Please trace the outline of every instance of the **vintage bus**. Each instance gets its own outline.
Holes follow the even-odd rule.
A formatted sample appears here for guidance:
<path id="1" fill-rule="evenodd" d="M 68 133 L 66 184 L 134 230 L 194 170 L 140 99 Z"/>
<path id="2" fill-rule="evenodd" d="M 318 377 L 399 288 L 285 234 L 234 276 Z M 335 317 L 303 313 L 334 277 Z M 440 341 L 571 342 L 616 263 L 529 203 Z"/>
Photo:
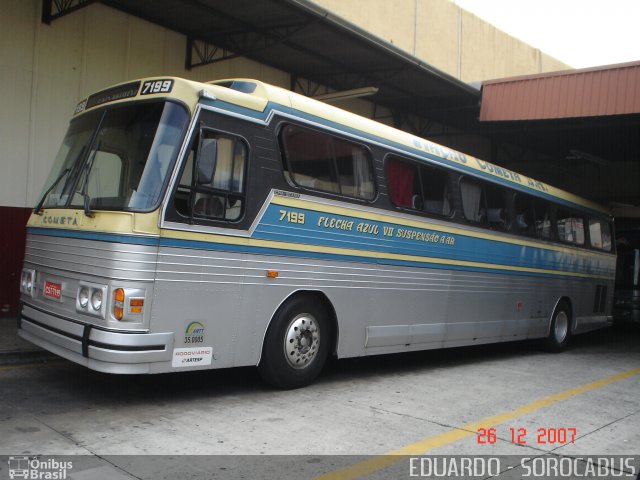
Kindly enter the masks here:
<path id="1" fill-rule="evenodd" d="M 122 84 L 92 95 L 78 105 L 41 196 L 29 220 L 18 324 L 20 336 L 62 357 L 102 372 L 138 374 L 256 365 L 267 382 L 282 388 L 298 388 L 315 380 L 329 354 L 340 358 L 539 338 L 549 350 L 561 351 L 572 335 L 608 325 L 611 319 L 615 263 L 611 216 L 602 207 L 525 176 L 309 98 L 255 80 L 239 79 L 200 83 L 176 78 L 149 78 Z"/>

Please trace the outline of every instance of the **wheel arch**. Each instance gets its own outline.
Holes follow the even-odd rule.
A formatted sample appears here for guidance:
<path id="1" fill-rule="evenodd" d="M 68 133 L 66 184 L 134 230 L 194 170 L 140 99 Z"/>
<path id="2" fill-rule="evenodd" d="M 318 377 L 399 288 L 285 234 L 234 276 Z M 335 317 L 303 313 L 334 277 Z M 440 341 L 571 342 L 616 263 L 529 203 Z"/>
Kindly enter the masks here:
<path id="1" fill-rule="evenodd" d="M 260 353 L 257 364 L 259 364 L 262 358 L 267 333 L 277 314 L 286 304 L 296 298 L 303 297 L 307 297 L 312 301 L 321 303 L 326 309 L 328 313 L 328 321 L 330 328 L 330 347 L 329 351 L 330 355 L 337 356 L 337 348 L 339 336 L 339 327 L 336 312 L 332 302 L 324 292 L 317 290 L 300 289 L 293 292 L 283 299 L 278 305 L 272 313 L 268 323 L 262 334 Z"/>
<path id="2" fill-rule="evenodd" d="M 573 313 L 573 305 L 571 300 L 569 296 L 562 296 L 557 299 L 549 317 L 547 327 L 547 335 L 549 335 L 551 330 L 551 326 L 555 315 L 557 311 L 559 306 L 563 303 L 567 305 L 570 323 L 570 331 L 574 332 L 576 327 L 575 322 L 575 317 Z"/>

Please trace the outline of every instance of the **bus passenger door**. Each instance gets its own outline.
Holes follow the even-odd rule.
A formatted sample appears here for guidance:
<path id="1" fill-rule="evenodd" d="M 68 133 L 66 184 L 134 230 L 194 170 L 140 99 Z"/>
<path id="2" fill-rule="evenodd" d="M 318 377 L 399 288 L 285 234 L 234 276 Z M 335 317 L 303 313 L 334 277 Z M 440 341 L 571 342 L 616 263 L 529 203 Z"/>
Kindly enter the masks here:
<path id="1" fill-rule="evenodd" d="M 275 152 L 277 142 L 269 127 L 204 109 L 178 163 L 173 182 L 163 209 L 154 306 L 154 321 L 176 332 L 176 348 L 212 348 L 212 367 L 255 365 L 260 358 L 262 338 L 273 313 L 287 293 L 264 274 L 275 262 L 254 245 L 252 231 L 274 181 L 265 167 L 272 158 L 263 154 Z M 188 332 L 195 328 L 203 333 L 195 336 Z"/>
<path id="2" fill-rule="evenodd" d="M 255 337 L 256 331 L 242 331 L 247 324 L 243 320 L 246 291 L 246 273 L 252 264 L 246 250 L 250 227 L 256 211 L 256 199 L 249 196 L 249 166 L 251 162 L 250 132 L 243 121 L 203 110 L 177 164 L 173 182 L 163 209 L 154 304 L 154 320 L 156 327 L 175 331 L 175 346 L 176 350 L 201 348 L 210 354 L 211 367 L 233 366 L 251 363 L 242 347 L 250 343 L 239 340 L 249 335 Z"/>

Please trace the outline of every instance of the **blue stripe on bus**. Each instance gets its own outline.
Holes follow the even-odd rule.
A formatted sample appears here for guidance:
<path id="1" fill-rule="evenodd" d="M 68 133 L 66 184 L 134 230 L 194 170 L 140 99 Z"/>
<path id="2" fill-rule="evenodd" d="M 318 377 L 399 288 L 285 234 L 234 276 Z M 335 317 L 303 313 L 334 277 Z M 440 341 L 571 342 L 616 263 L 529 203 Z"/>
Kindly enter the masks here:
<path id="1" fill-rule="evenodd" d="M 142 236 L 126 234 L 100 233 L 74 230 L 56 229 L 36 227 L 27 227 L 27 233 L 37 235 L 43 235 L 64 238 L 71 238 L 75 239 L 99 241 L 126 244 L 154 246 L 159 246 L 161 239 L 157 236 Z"/>
<path id="2" fill-rule="evenodd" d="M 317 245 L 327 247 L 408 255 L 459 261 L 507 265 L 513 267 L 532 268 L 593 275 L 608 275 L 612 273 L 610 268 L 602 266 L 598 269 L 597 259 L 578 252 L 569 254 L 550 249 L 483 239 L 457 233 L 451 234 L 436 230 L 431 230 L 351 217 L 308 210 L 304 210 L 305 225 L 279 222 L 281 209 L 275 204 L 268 207 L 252 238 L 266 240 Z M 352 222 L 349 230 L 322 228 L 322 219 L 334 219 L 344 223 Z M 425 236 L 435 237 L 436 241 L 427 241 L 398 238 L 398 233 L 401 229 L 407 232 L 417 232 Z M 357 227 L 361 223 L 377 227 L 377 235 L 356 233 Z M 384 236 L 385 229 L 393 229 L 391 236 Z M 446 243 L 447 238 L 453 240 L 452 246 Z M 297 214 L 302 211 L 296 208 Z"/>

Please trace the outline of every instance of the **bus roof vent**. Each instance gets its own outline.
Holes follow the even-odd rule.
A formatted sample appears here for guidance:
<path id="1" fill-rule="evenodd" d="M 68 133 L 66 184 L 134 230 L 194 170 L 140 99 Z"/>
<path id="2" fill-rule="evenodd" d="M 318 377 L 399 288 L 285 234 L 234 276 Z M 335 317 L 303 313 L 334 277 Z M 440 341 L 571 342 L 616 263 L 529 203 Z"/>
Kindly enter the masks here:
<path id="1" fill-rule="evenodd" d="M 255 92 L 257 87 L 257 83 L 249 81 L 241 80 L 226 80 L 217 82 L 215 81 L 210 83 L 215 85 L 224 87 L 244 93 L 251 94 Z"/>

